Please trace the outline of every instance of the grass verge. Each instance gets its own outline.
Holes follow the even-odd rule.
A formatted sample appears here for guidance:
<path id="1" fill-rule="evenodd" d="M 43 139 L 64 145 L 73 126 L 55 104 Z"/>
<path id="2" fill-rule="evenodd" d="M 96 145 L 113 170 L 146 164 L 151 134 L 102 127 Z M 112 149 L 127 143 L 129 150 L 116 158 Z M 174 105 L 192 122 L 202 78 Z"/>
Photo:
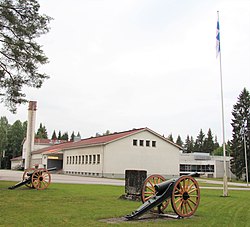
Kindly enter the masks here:
<path id="1" fill-rule="evenodd" d="M 201 201 L 197 211 L 191 218 L 176 220 L 172 219 L 166 220 L 157 220 L 125 222 L 111 224 L 99 221 L 103 219 L 122 217 L 130 213 L 141 205 L 139 202 L 134 202 L 118 199 L 124 192 L 124 187 L 118 186 L 92 185 L 66 184 L 53 183 L 45 190 L 41 191 L 29 189 L 24 186 L 14 190 L 6 189 L 14 183 L 12 182 L 0 181 L 0 226 L 95 226 L 183 226 L 250 226 L 250 220 L 249 191 L 229 191 L 229 197 L 221 197 L 222 190 L 201 190 Z M 171 211 L 171 205 L 169 205 L 167 210 Z"/>

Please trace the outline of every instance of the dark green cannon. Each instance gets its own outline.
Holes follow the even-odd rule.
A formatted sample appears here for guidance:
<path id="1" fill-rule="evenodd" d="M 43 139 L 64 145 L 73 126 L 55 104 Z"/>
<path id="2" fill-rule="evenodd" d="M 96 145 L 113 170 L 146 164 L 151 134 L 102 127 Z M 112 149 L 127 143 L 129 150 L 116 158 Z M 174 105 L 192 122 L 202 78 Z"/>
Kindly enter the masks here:
<path id="1" fill-rule="evenodd" d="M 176 215 L 171 217 L 180 218 L 189 217 L 194 214 L 198 207 L 200 199 L 200 191 L 199 186 L 197 182 L 194 178 L 198 174 L 194 173 L 192 174 L 183 176 L 169 180 L 165 181 L 163 177 L 159 175 L 153 175 L 147 178 L 144 183 L 142 187 L 141 197 L 143 204 L 139 208 L 128 215 L 124 217 L 130 220 L 131 219 L 135 219 L 146 213 L 150 211 L 154 213 L 158 213 L 160 215 L 164 215 L 164 211 L 170 202 L 171 201 L 172 208 Z"/>
<path id="2" fill-rule="evenodd" d="M 48 169 L 42 168 L 31 168 L 24 171 L 23 176 L 23 180 L 20 182 L 8 188 L 9 189 L 14 189 L 20 187 L 24 185 L 30 188 L 39 189 L 37 190 L 42 190 L 46 189 L 49 185 L 51 181 L 51 176 L 49 172 L 51 171 L 55 171 L 56 169 L 56 167 Z"/>

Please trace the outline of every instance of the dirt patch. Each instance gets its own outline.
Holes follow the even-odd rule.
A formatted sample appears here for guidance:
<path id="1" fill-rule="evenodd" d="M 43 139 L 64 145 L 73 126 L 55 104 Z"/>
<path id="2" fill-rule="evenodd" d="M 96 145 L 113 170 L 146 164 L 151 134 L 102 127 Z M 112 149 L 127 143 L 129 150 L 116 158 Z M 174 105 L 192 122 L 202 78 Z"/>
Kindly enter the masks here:
<path id="1" fill-rule="evenodd" d="M 168 215 L 164 216 L 155 214 L 146 214 L 140 217 L 141 218 L 129 220 L 124 217 L 112 218 L 98 220 L 101 222 L 104 222 L 110 224 L 114 224 L 126 222 L 130 223 L 141 222 L 156 222 L 166 220 L 172 220 L 174 219 L 178 220 L 177 215 L 176 217 L 173 215 Z"/>

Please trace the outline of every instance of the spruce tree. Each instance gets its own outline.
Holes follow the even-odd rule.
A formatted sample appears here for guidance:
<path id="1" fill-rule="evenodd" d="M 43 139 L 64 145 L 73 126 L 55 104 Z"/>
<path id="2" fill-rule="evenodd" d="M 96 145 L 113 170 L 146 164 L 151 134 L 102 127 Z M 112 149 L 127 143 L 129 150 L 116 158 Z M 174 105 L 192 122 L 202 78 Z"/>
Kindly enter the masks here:
<path id="1" fill-rule="evenodd" d="M 169 135 L 167 138 L 169 141 L 174 142 L 173 135 L 172 137 L 172 133 L 170 134 Z"/>
<path id="2" fill-rule="evenodd" d="M 59 130 L 58 136 L 58 140 L 61 140 L 62 138 L 61 131 Z"/>
<path id="3" fill-rule="evenodd" d="M 208 153 L 212 154 L 212 153 L 214 150 L 214 144 L 213 137 L 210 127 L 207 134 L 207 136 L 204 141 L 203 151 Z"/>
<path id="4" fill-rule="evenodd" d="M 188 134 L 187 137 L 185 141 L 184 148 L 185 152 L 188 153 L 192 153 L 194 148 L 194 143 L 192 135 L 190 138 Z"/>
<path id="5" fill-rule="evenodd" d="M 197 137 L 196 142 L 195 140 L 194 151 L 199 152 L 204 152 L 204 143 L 205 135 L 202 130 L 203 129 L 201 129 L 198 136 Z"/>
<path id="6" fill-rule="evenodd" d="M 70 138 L 70 141 L 74 141 L 74 137 L 75 137 L 74 131 L 73 131 Z"/>
<path id="7" fill-rule="evenodd" d="M 61 137 L 61 140 L 66 140 L 67 142 L 69 138 L 68 133 L 69 132 L 65 132 Z"/>
<path id="8" fill-rule="evenodd" d="M 183 142 L 179 134 L 176 141 L 177 142 L 175 143 L 181 147 L 183 146 Z"/>
<path id="9" fill-rule="evenodd" d="M 57 136 L 55 131 L 54 129 L 51 139 L 53 140 L 57 140 Z"/>
<path id="10" fill-rule="evenodd" d="M 245 174 L 246 169 L 245 158 L 245 147 L 246 149 L 247 154 L 248 170 L 248 174 L 249 176 L 250 166 L 250 95 L 248 91 L 247 91 L 245 87 L 242 92 L 240 94 L 237 102 L 233 107 L 232 115 L 233 115 L 232 123 L 231 124 L 233 128 L 233 131 L 231 143 L 231 156 L 233 157 L 231 161 L 231 169 L 238 179 L 242 178 L 242 175 Z M 246 145 L 246 147 L 243 146 Z"/>
<path id="11" fill-rule="evenodd" d="M 220 147 L 219 143 L 218 142 L 217 136 L 215 136 L 214 145 L 214 150 L 215 150 Z"/>
<path id="12" fill-rule="evenodd" d="M 43 123 L 40 123 L 40 124 L 35 137 L 41 139 L 48 139 L 48 136 L 46 127 L 41 124 Z"/>

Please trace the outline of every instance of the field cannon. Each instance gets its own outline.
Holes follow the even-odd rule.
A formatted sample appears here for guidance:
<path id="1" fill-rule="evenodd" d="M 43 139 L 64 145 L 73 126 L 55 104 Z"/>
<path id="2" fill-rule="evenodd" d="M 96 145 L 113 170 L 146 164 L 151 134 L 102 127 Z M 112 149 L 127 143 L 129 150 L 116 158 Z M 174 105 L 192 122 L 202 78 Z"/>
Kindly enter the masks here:
<path id="1" fill-rule="evenodd" d="M 8 188 L 9 189 L 14 189 L 20 187 L 24 185 L 30 188 L 33 188 L 38 190 L 42 190 L 46 189 L 49 185 L 51 181 L 51 176 L 49 172 L 52 171 L 56 170 L 56 167 L 48 169 L 42 168 L 31 168 L 24 171 L 22 181 Z"/>
<path id="2" fill-rule="evenodd" d="M 169 216 L 175 218 L 180 218 L 189 217 L 193 215 L 197 209 L 199 204 L 200 198 L 200 191 L 199 186 L 197 182 L 193 177 L 197 176 L 196 172 L 188 175 L 183 176 L 166 181 L 165 178 L 160 175 L 152 175 L 147 178 L 144 183 L 142 187 L 141 195 L 141 199 L 143 203 L 139 208 L 128 215 L 124 217 L 129 220 L 137 218 L 149 211 L 165 216 Z M 176 215 L 169 215 L 164 213 L 165 210 L 170 202 L 171 201 L 172 208 Z"/>

